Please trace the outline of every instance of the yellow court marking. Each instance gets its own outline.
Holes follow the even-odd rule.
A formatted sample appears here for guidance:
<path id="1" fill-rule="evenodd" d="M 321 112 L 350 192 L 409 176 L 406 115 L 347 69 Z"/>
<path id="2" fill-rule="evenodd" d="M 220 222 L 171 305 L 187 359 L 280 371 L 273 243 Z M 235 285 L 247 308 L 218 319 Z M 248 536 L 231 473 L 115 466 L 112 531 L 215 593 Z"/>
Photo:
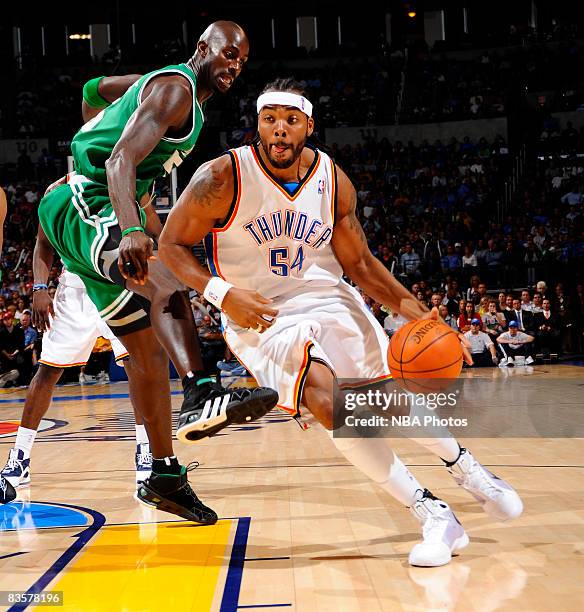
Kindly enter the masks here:
<path id="1" fill-rule="evenodd" d="M 211 609 L 221 568 L 227 562 L 225 554 L 234 520 L 223 520 L 212 526 L 197 527 L 183 523 L 151 523 L 103 527 L 97 536 L 66 569 L 66 573 L 50 590 L 63 591 L 64 608 L 73 610 L 102 611 L 109 608 L 127 612 L 143 610 L 192 610 L 203 611 Z"/>

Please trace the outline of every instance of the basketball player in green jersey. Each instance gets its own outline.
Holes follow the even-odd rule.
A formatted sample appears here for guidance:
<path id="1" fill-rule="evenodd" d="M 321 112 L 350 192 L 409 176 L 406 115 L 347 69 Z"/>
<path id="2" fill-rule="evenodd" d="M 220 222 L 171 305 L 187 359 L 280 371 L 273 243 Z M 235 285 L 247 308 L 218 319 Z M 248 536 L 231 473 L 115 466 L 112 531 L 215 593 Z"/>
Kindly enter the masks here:
<path id="1" fill-rule="evenodd" d="M 137 498 L 158 508 L 201 523 L 215 523 L 217 515 L 199 501 L 189 485 L 185 470 L 173 455 L 170 394 L 166 360 L 161 344 L 183 379 L 184 395 L 177 434 L 182 441 L 197 440 L 212 434 L 231 423 L 247 422 L 264 415 L 277 403 L 277 393 L 269 389 L 226 389 L 214 384 L 203 370 L 194 322 L 184 287 L 153 255 L 153 241 L 144 233 L 145 215 L 137 203 L 150 189 L 154 180 L 177 167 L 194 146 L 203 123 L 203 103 L 215 93 L 226 93 L 246 63 L 249 47 L 245 32 L 235 22 L 214 22 L 199 39 L 195 55 L 184 64 L 166 67 L 140 77 L 121 98 L 114 101 L 101 99 L 99 81 L 87 84 L 83 96 L 90 107 L 102 103 L 105 109 L 81 128 L 71 143 L 77 174 L 68 184 L 58 186 L 44 197 L 39 206 L 39 220 L 46 235 L 70 271 L 79 275 L 103 319 L 122 340 L 143 380 L 141 387 L 152 399 L 144 418 L 153 455 L 152 475 L 138 489 Z"/>

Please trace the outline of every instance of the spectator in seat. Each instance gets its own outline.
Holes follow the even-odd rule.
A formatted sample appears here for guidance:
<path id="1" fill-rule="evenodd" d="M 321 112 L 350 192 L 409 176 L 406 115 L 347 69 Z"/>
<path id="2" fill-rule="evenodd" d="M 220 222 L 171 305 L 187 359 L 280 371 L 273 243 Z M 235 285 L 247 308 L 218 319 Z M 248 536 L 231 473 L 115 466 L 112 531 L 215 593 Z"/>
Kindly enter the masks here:
<path id="1" fill-rule="evenodd" d="M 434 293 L 433 293 L 430 300 L 429 307 L 431 309 L 435 307 L 438 308 L 442 303 L 443 298 L 441 294 L 436 292 Z"/>
<path id="2" fill-rule="evenodd" d="M 448 287 L 446 294 L 443 299 L 441 303 L 447 307 L 449 314 L 455 318 L 458 316 L 459 310 L 459 299 L 457 295 L 457 289 L 452 282 Z"/>
<path id="3" fill-rule="evenodd" d="M 483 314 L 484 316 L 488 311 L 488 306 L 490 301 L 491 301 L 489 297 L 487 296 L 483 296 L 485 297 L 482 297 L 478 306 L 476 309 L 476 311 L 482 319 Z"/>
<path id="4" fill-rule="evenodd" d="M 506 322 L 504 316 L 496 310 L 497 306 L 497 302 L 494 300 L 490 300 L 488 306 L 488 310 L 482 317 L 484 331 L 486 332 L 493 341 L 502 333 L 506 325 Z"/>
<path id="5" fill-rule="evenodd" d="M 546 294 L 547 290 L 547 285 L 545 281 L 538 281 L 536 284 L 536 290 L 542 297 L 543 298 L 548 296 Z"/>
<path id="6" fill-rule="evenodd" d="M 513 308 L 513 302 L 514 300 L 512 294 L 507 294 L 505 301 L 505 309 L 503 310 L 503 314 L 505 317 L 507 324 L 513 320 L 517 320 L 517 316 Z"/>
<path id="7" fill-rule="evenodd" d="M 473 298 L 472 302 L 476 305 L 480 305 L 483 299 L 486 298 L 488 299 L 487 292 L 487 284 L 484 282 L 480 282 L 478 285 L 477 293 Z"/>
<path id="8" fill-rule="evenodd" d="M 519 327 L 517 321 L 510 321 L 508 331 L 504 332 L 497 338 L 497 342 L 504 357 L 500 364 L 509 367 L 516 365 L 515 358 L 518 356 L 524 356 L 526 366 L 534 363 L 531 349 L 533 345 L 534 337 L 523 332 L 519 331 Z"/>
<path id="9" fill-rule="evenodd" d="M 478 265 L 477 259 L 475 254 L 472 248 L 468 245 L 464 247 L 464 254 L 462 258 L 462 264 L 463 268 L 471 273 L 477 269 Z M 478 284 L 478 277 L 474 277 L 476 278 Z"/>
<path id="10" fill-rule="evenodd" d="M 533 322 L 533 314 L 530 310 L 526 310 L 522 308 L 522 301 L 518 299 L 513 299 L 513 312 L 515 315 L 515 319 L 518 323 L 520 331 L 532 330 Z"/>
<path id="11" fill-rule="evenodd" d="M 474 274 L 470 279 L 470 285 L 467 291 L 466 296 L 466 300 L 474 303 L 472 304 L 478 304 L 480 300 L 479 294 L 479 290 L 478 290 L 480 282 L 480 278 Z"/>
<path id="12" fill-rule="evenodd" d="M 461 332 L 465 333 L 471 330 L 471 322 L 476 316 L 475 311 L 475 307 L 473 303 L 469 301 L 465 303 L 465 308 L 464 312 L 459 315 L 457 322 L 458 327 Z"/>
<path id="13" fill-rule="evenodd" d="M 38 332 L 31 326 L 31 314 L 29 310 L 24 310 L 20 320 L 20 325 L 24 334 L 24 347 L 23 354 L 24 358 L 22 370 L 23 376 L 23 384 L 29 384 L 32 377 L 32 371 L 37 362 L 35 346 L 38 336 Z"/>
<path id="14" fill-rule="evenodd" d="M 22 372 L 25 359 L 23 352 L 25 347 L 24 342 L 24 332 L 20 326 L 14 325 L 14 317 L 12 311 L 8 310 L 3 316 L 2 327 L 0 330 L 0 362 L 3 373 L 7 373 L 17 370 L 19 379 L 22 380 Z"/>
<path id="15" fill-rule="evenodd" d="M 443 319 L 445 324 L 449 326 L 454 330 L 458 332 L 459 330 L 457 324 L 456 317 L 449 313 L 448 309 L 445 305 L 441 304 L 438 308 L 440 317 Z"/>
<path id="16" fill-rule="evenodd" d="M 505 292 L 499 292 L 498 296 L 497 311 L 498 312 L 502 313 L 505 311 L 506 307 L 506 298 L 507 296 Z"/>
<path id="17" fill-rule="evenodd" d="M 549 357 L 551 353 L 558 354 L 559 350 L 560 331 L 561 331 L 559 318 L 551 312 L 551 305 L 550 300 L 546 299 L 543 302 L 543 312 L 534 314 L 534 325 L 537 341 L 538 350 L 542 352 L 545 358 Z"/>
<path id="18" fill-rule="evenodd" d="M 521 291 L 521 309 L 525 311 L 532 311 L 533 304 L 532 304 L 530 291 L 526 290 Z"/>
<path id="19" fill-rule="evenodd" d="M 495 345 L 489 336 L 480 330 L 481 324 L 481 320 L 477 318 L 471 320 L 471 330 L 464 334 L 465 338 L 469 341 L 471 348 L 470 350 L 474 364 L 473 367 L 489 367 L 496 366 L 498 362 Z"/>
<path id="20" fill-rule="evenodd" d="M 531 311 L 534 315 L 535 314 L 539 312 L 542 312 L 543 308 L 542 309 L 543 298 L 541 294 L 537 292 L 535 292 L 533 296 Z"/>
<path id="21" fill-rule="evenodd" d="M 419 279 L 421 276 L 419 269 L 421 262 L 419 255 L 413 251 L 411 243 L 406 243 L 404 250 L 400 258 L 400 263 L 402 267 L 404 274 L 411 278 L 415 278 Z"/>
<path id="22" fill-rule="evenodd" d="M 396 312 L 390 311 L 386 317 L 384 321 L 383 326 L 386 332 L 390 338 L 408 321 Z"/>

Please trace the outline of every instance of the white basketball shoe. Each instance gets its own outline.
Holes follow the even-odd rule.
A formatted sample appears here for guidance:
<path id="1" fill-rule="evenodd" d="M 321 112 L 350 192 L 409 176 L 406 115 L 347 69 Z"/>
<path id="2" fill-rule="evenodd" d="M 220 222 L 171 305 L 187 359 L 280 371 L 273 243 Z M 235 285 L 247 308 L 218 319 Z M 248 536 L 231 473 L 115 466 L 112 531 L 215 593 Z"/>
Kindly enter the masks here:
<path id="1" fill-rule="evenodd" d="M 478 462 L 467 449 L 462 448 L 459 458 L 454 465 L 447 467 L 457 484 L 469 492 L 480 502 L 485 512 L 490 516 L 500 521 L 507 521 L 519 517 L 523 510 L 523 504 L 518 494 L 508 483 L 491 473 Z"/>
<path id="2" fill-rule="evenodd" d="M 422 526 L 423 541 L 414 546 L 409 555 L 409 563 L 414 566 L 429 567 L 435 567 L 449 564 L 453 553 L 469 545 L 469 539 L 462 526 L 448 505 L 443 501 L 434 497 L 427 489 L 420 493 L 420 498 L 409 509 Z"/>

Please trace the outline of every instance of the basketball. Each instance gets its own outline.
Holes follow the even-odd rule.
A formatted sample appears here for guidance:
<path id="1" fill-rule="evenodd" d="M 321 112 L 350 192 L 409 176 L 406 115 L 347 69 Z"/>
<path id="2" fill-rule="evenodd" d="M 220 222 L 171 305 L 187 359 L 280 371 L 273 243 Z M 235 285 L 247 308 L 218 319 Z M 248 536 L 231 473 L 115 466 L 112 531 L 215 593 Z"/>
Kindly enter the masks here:
<path id="1" fill-rule="evenodd" d="M 459 375 L 462 369 L 463 357 L 462 348 L 457 333 L 451 328 L 445 324 L 432 319 L 422 319 L 408 322 L 391 338 L 388 353 L 388 365 L 395 380 L 408 390 L 420 392 L 441 390 L 448 387 Z"/>

